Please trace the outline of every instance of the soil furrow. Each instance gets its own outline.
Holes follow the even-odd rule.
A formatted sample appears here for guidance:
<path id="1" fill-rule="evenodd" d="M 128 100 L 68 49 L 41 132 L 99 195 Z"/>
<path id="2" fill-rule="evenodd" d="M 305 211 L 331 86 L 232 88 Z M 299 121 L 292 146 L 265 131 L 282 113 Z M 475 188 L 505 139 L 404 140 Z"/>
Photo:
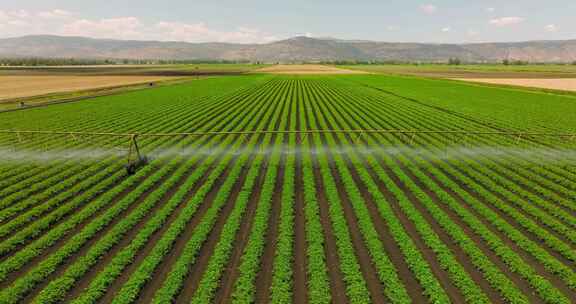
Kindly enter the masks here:
<path id="1" fill-rule="evenodd" d="M 338 193 L 343 204 L 342 207 L 346 218 L 347 224 L 351 233 L 351 238 L 360 267 L 368 288 L 373 303 L 386 303 L 389 301 L 384 297 L 382 285 L 378 277 L 376 269 L 372 263 L 370 254 L 366 246 L 362 235 L 358 226 L 357 219 L 350 200 L 344 189 L 346 189 L 336 168 L 331 163 L 330 170 L 337 186 Z"/>
<path id="2" fill-rule="evenodd" d="M 272 199 L 272 208 L 268 224 L 268 230 L 266 233 L 266 241 L 261 259 L 261 266 L 256 278 L 256 293 L 255 298 L 257 303 L 264 303 L 269 300 L 270 292 L 270 288 L 272 284 L 274 259 L 279 227 L 282 195 L 283 183 L 284 183 L 285 161 L 284 156 L 280 163 L 275 183 L 274 192 Z"/>
<path id="3" fill-rule="evenodd" d="M 255 214 L 261 195 L 261 189 L 262 189 L 270 161 L 270 156 L 266 155 L 256 183 L 257 193 L 253 193 L 250 201 L 255 203 L 248 205 L 248 209 L 244 217 L 249 220 L 243 221 L 240 228 L 235 241 L 236 246 L 232 254 L 227 268 L 222 277 L 218 291 L 213 303 L 220 303 L 231 302 L 231 296 L 234 291 L 233 289 L 239 275 L 238 268 L 240 265 L 242 256 L 250 235 Z M 278 218 L 279 210 L 275 210 L 276 205 L 279 208 L 282 187 L 276 183 L 283 181 L 280 174 L 284 170 L 278 170 L 275 179 L 274 187 L 276 191 L 273 195 L 271 205 L 271 210 L 269 215 L 269 223 L 268 230 L 278 230 L 274 222 L 270 222 L 270 218 L 273 217 L 272 213 L 276 213 L 276 218 Z M 287 115 L 285 109 L 288 102 L 284 100 L 281 105 L 279 113 L 282 115 Z M 281 119 L 276 119 L 272 130 L 279 130 Z M 277 135 L 273 134 L 269 142 L 273 145 L 276 143 Z M 275 238 L 269 240 L 270 236 L 268 234 L 266 244 L 275 242 Z M 282 141 L 285 145 L 287 137 L 283 137 Z M 282 156 L 280 163 L 281 163 L 285 156 Z"/>
<path id="4" fill-rule="evenodd" d="M 464 183 L 443 168 L 439 167 L 440 170 L 448 177 L 460 185 L 463 190 L 474 197 L 486 207 L 492 211 L 499 215 L 499 217 L 513 227 L 523 235 L 535 243 L 541 245 L 540 247 L 548 253 L 567 266 L 571 267 L 572 262 L 539 240 L 537 236 L 523 228 L 517 221 L 493 205 L 492 203 L 488 202 L 486 198 L 481 196 L 468 185 Z M 490 229 L 501 236 L 501 238 L 508 241 L 510 240 L 490 224 L 486 224 Z M 464 172 L 456 167 L 452 167 L 460 173 L 469 177 L 466 172 Z M 505 202 L 510 202 L 496 193 L 492 193 Z M 524 251 L 520 249 L 514 244 L 518 251 L 516 252 L 524 253 Z M 485 222 L 487 221 L 481 216 L 476 215 Z M 460 201 L 464 202 L 460 197 Z M 474 210 L 471 211 L 477 214 Z M 521 211 L 516 208 L 513 209 L 517 210 Z M 528 217 L 528 215 L 522 214 Z M 562 240 L 564 239 L 560 238 L 558 239 Z M 454 192 L 449 189 L 449 191 Z M 551 235 L 558 236 L 553 234 Z M 432 178 L 436 178 L 432 176 Z"/>
<path id="5" fill-rule="evenodd" d="M 296 178 L 295 187 L 295 191 L 296 195 L 295 200 L 295 231 L 294 254 L 294 296 L 293 301 L 295 304 L 302 303 L 308 303 L 307 278 L 307 258 L 306 254 L 307 250 L 306 231 L 305 225 L 306 223 L 304 211 L 304 190 L 302 169 L 302 161 L 301 157 L 297 157 L 295 174 Z"/>
<path id="6" fill-rule="evenodd" d="M 464 299 L 460 291 L 451 283 L 447 274 L 439 264 L 435 257 L 433 252 L 427 247 L 412 223 L 404 214 L 400 209 L 395 200 L 392 200 L 393 204 L 390 204 L 396 216 L 400 221 L 408 234 L 423 255 L 427 262 L 430 266 L 433 273 L 447 292 L 448 294 L 455 303 L 460 303 L 464 301 Z M 361 191 L 360 192 L 367 201 L 373 201 L 373 198 L 367 190 L 362 187 L 363 184 L 348 156 L 344 153 L 343 157 L 344 157 L 356 183 L 360 187 Z M 343 144 L 354 144 L 354 140 L 348 133 L 345 137 L 347 141 Z M 341 128 L 341 125 L 335 126 L 331 124 L 329 119 L 326 119 L 328 129 Z M 327 109 L 326 114 L 335 115 L 331 109 Z M 342 144 L 341 139 L 337 138 L 335 139 L 338 144 Z M 392 194 L 388 192 L 388 197 L 392 197 Z M 342 186 L 337 189 L 342 192 Z M 337 169 L 333 168 L 331 169 L 334 171 Z M 330 167 L 334 167 L 332 163 Z"/>
<path id="7" fill-rule="evenodd" d="M 204 201 L 202 210 L 198 210 L 190 224 L 186 228 L 183 234 L 179 236 L 172 248 L 173 253 L 168 255 L 157 268 L 155 276 L 157 279 L 147 283 L 143 288 L 139 296 L 139 302 L 150 302 L 153 298 L 157 290 L 161 287 L 173 265 L 181 254 L 191 236 L 194 232 L 194 228 L 200 223 L 203 218 L 203 214 L 210 208 L 212 202 L 218 193 L 219 188 L 215 185 L 222 185 L 228 177 L 226 175 L 226 179 L 217 180 Z M 209 237 L 203 244 L 193 268 L 200 264 L 204 265 L 208 262 L 210 255 L 218 240 L 213 234 L 217 233 L 217 236 L 233 208 L 233 201 L 229 200 L 238 196 L 245 178 L 246 173 L 255 156 L 251 154 L 249 159 L 246 163 L 242 165 L 242 171 L 239 179 L 241 182 L 236 181 L 232 189 L 231 193 L 219 214 L 215 224 L 212 228 Z M 186 298 L 190 299 L 197 288 L 192 289 L 193 284 L 199 283 L 201 273 L 195 270 L 190 272 L 183 284 L 185 288 L 181 290 L 178 299 Z M 270 105 L 266 106 L 260 106 L 258 111 L 265 113 L 270 110 Z M 257 149 L 262 141 L 261 135 L 254 148 Z M 239 156 L 235 154 L 233 163 L 235 163 Z M 247 115 L 248 111 L 246 111 L 243 116 Z"/>
<path id="8" fill-rule="evenodd" d="M 99 272 L 107 266 L 120 250 L 129 245 L 139 232 L 144 225 L 155 215 L 155 212 L 149 212 L 147 216 L 140 221 L 129 233 L 125 235 L 121 241 L 110 249 L 87 273 L 83 275 L 81 279 L 77 282 L 75 286 L 67 295 L 66 301 L 69 301 L 81 294 L 84 289 L 88 287 L 94 277 L 98 275 Z M 158 206 L 158 211 L 173 196 L 197 167 L 198 163 L 189 169 L 176 184 L 172 186 L 170 190 L 165 194 Z M 162 229 L 158 231 L 148 240 L 148 244 L 154 244 L 153 240 L 157 239 L 162 235 L 158 233 L 167 229 L 169 221 L 174 219 L 178 215 L 177 208 L 171 215 L 168 220 L 164 225 Z M 189 197 L 202 185 L 198 181 L 186 196 Z M 207 174 L 202 177 L 202 180 L 206 180 Z M 118 286 L 120 284 L 114 284 L 109 287 Z M 136 260 L 131 264 L 132 265 L 136 264 Z M 181 204 L 187 201 L 188 200 L 183 200 Z"/>
<path id="9" fill-rule="evenodd" d="M 539 300 L 533 291 L 532 287 L 516 273 L 510 271 L 507 265 L 490 249 L 482 238 L 475 234 L 469 226 L 461 220 L 459 216 L 452 211 L 451 209 L 446 207 L 434 193 L 408 170 L 399 160 L 396 160 L 398 165 L 411 180 L 431 198 L 438 203 L 437 205 L 450 217 L 452 221 L 456 223 L 460 226 L 470 239 L 472 239 L 476 244 L 490 260 L 493 263 L 513 282 L 518 286 L 521 291 L 533 302 L 538 302 Z M 400 184 L 404 191 L 409 191 L 405 186 Z"/>
<path id="10" fill-rule="evenodd" d="M 260 200 L 262 187 L 265 179 L 268 168 L 268 159 L 267 157 L 260 169 L 254 186 L 254 190 L 251 194 L 247 207 L 243 216 L 243 220 L 236 234 L 236 238 L 234 242 L 234 248 L 232 252 L 226 268 L 222 275 L 219 288 L 214 299 L 213 303 L 221 303 L 229 299 L 233 291 L 234 284 L 238 276 L 238 267 L 243 253 L 249 238 L 254 219 L 254 216 Z"/>
<path id="11" fill-rule="evenodd" d="M 536 300 L 535 296 L 530 290 L 531 288 L 527 285 L 525 281 L 520 278 L 515 274 L 511 273 L 506 267 L 500 260 L 500 259 L 493 255 L 491 251 L 487 248 L 482 240 L 478 238 L 474 237 L 473 240 L 478 244 L 483 246 L 479 246 L 489 258 L 505 272 L 521 289 L 530 296 L 532 300 Z M 473 232 L 460 221 L 459 221 L 457 216 L 455 215 L 449 210 L 440 204 L 439 204 L 451 217 L 454 220 L 462 227 L 464 228 L 467 234 L 471 237 L 473 236 Z M 410 174 L 411 179 L 420 182 L 414 176 Z M 405 172 L 408 169 L 403 168 Z M 422 187 L 421 183 L 417 184 Z M 401 165 L 398 161 L 396 162 Z"/>
<path id="12" fill-rule="evenodd" d="M 176 303 L 189 303 L 198 287 L 204 273 L 204 271 L 208 265 L 214 249 L 218 243 L 222 229 L 226 223 L 234 207 L 238 197 L 246 180 L 248 170 L 249 170 L 252 161 L 250 160 L 243 166 L 242 171 L 232 190 L 213 227 L 208 237 L 202 245 L 195 262 L 191 267 L 187 277 L 182 286 L 185 286 L 177 297 Z"/>
<path id="13" fill-rule="evenodd" d="M 425 172 L 434 182 L 438 183 L 441 188 L 459 202 L 463 206 L 467 207 L 467 209 L 480 219 L 489 230 L 496 235 L 509 247 L 521 256 L 523 260 L 533 267 L 539 275 L 548 280 L 566 295 L 576 296 L 576 293 L 569 288 L 563 280 L 546 270 L 544 266 L 529 253 L 522 249 L 505 235 L 489 223 L 473 209 L 468 207 L 466 201 L 451 189 L 446 187 L 439 182 L 436 177 L 429 173 Z M 460 187 L 479 201 L 486 201 L 473 191 L 470 190 L 468 186 L 462 183 L 458 183 Z M 552 256 L 556 256 L 560 257 L 559 261 L 563 262 L 567 259 L 556 254 Z M 520 231 L 523 232 L 523 228 L 516 228 Z M 454 178 L 448 174 L 447 174 L 450 178 Z M 499 214 L 501 219 L 503 215 Z M 567 267 L 571 267 L 569 263 Z"/>
<path id="14" fill-rule="evenodd" d="M 346 291 L 346 285 L 344 281 L 343 275 L 340 269 L 340 259 L 338 255 L 338 249 L 330 218 L 329 209 L 329 202 L 324 192 L 325 190 L 320 170 L 316 163 L 313 168 L 318 204 L 319 202 L 319 212 L 325 240 L 324 249 L 326 256 L 326 263 L 328 272 L 333 303 L 347 303 L 348 301 L 345 291 Z"/>
<path id="15" fill-rule="evenodd" d="M 105 212 L 107 208 L 102 208 L 97 211 L 89 218 L 83 221 L 77 226 L 54 244 L 48 250 L 52 250 L 53 247 L 59 247 L 59 244 L 64 244 L 79 231 L 80 231 L 94 218 L 96 218 L 104 212 Z M 0 258 L 1 263 L 36 240 L 42 237 L 47 232 L 43 232 L 36 236 L 27 238 L 25 241 L 17 245 L 15 249 L 12 250 Z M 124 198 L 128 194 L 135 189 L 136 185 L 147 178 L 151 173 L 149 175 L 141 178 L 138 182 L 124 190 L 116 196 L 108 206 L 113 206 L 117 202 Z M 88 206 L 93 202 L 95 202 L 108 191 L 117 185 L 112 184 L 104 188 L 95 197 L 75 211 L 73 212 L 78 213 L 85 209 L 84 208 Z M 55 227 L 68 219 L 66 216 L 52 223 L 52 227 Z M 14 235 L 10 235 L 5 239 L 7 239 Z"/>
<path id="16" fill-rule="evenodd" d="M 569 244 L 574 244 L 571 241 L 548 226 L 539 219 L 532 215 L 528 213 L 502 194 L 487 187 L 480 186 L 490 192 L 494 195 L 500 200 L 513 208 L 522 215 L 527 218 L 532 220 L 538 226 L 549 234 L 557 238 L 563 242 Z M 476 185 L 484 185 L 478 179 L 472 176 L 467 172 L 460 167 L 458 165 L 455 169 L 467 177 L 475 181 Z M 502 212 L 501 217 L 511 224 L 515 226 L 519 226 L 516 220 L 513 219 L 509 216 Z M 484 200 L 485 205 L 489 206 L 492 209 L 498 209 L 491 204 L 487 204 L 486 200 Z M 535 205 L 536 209 L 544 213 L 548 212 Z M 519 229 L 519 230 L 531 235 L 533 234 L 523 229 Z M 522 202 L 520 198 L 520 203 L 532 204 L 532 202 Z M 481 171 L 477 173 L 482 174 Z M 557 220 L 561 222 L 560 218 Z M 505 187 L 501 187 L 505 189 Z"/>
<path id="17" fill-rule="evenodd" d="M 53 280 L 61 275 L 67 268 L 67 266 L 71 265 L 79 258 L 87 253 L 93 245 L 109 232 L 114 226 L 135 209 L 153 192 L 159 188 L 176 170 L 176 167 L 170 171 L 171 172 L 163 177 L 141 196 L 140 196 L 136 202 L 130 205 L 130 207 L 125 210 L 119 215 L 114 218 L 107 226 L 94 237 L 81 247 L 79 251 L 66 259 L 66 264 L 61 265 L 31 292 L 27 296 L 24 301 L 26 303 L 30 302 L 37 294 Z M 153 208 L 150 213 L 159 208 L 159 204 Z M 31 268 L 35 265 L 27 264 L 25 268 Z M 41 256 L 46 257 L 48 253 L 45 253 Z M 45 258 L 40 258 L 39 261 L 43 260 Z M 57 251 L 56 247 L 53 251 Z"/>
<path id="18" fill-rule="evenodd" d="M 219 190 L 217 185 L 221 185 L 228 177 L 232 167 L 237 160 L 233 159 L 224 171 L 215 181 L 214 185 L 207 194 L 202 203 L 182 234 L 178 237 L 170 251 L 162 261 L 153 274 L 155 280 L 148 281 L 143 288 L 138 300 L 135 302 L 143 302 L 151 300 L 156 290 L 160 288 L 171 269 L 183 250 L 188 240 L 194 232 L 195 228 L 201 221 L 205 213 L 209 209 Z M 111 295 L 107 295 L 99 302 L 106 303 L 105 299 L 112 299 Z M 118 286 L 118 288 L 122 288 L 122 286 Z"/>

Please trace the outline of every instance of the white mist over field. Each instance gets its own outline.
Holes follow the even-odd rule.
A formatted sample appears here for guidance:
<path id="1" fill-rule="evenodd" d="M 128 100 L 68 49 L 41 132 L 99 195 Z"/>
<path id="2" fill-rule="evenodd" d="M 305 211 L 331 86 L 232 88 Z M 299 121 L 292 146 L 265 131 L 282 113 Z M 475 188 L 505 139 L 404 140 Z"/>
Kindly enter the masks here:
<path id="1" fill-rule="evenodd" d="M 399 146 L 383 146 L 377 147 L 360 145 L 352 146 L 341 147 L 318 147 L 310 148 L 306 147 L 282 146 L 262 148 L 252 148 L 226 149 L 217 147 L 211 148 L 180 148 L 157 149 L 144 155 L 159 160 L 168 160 L 176 157 L 185 158 L 191 158 L 195 156 L 236 155 L 252 154 L 257 155 L 270 155 L 274 153 L 299 155 L 308 154 L 314 157 L 333 154 L 347 155 L 355 153 L 362 155 L 376 155 L 393 157 L 401 155 L 412 158 L 422 158 L 428 161 L 457 160 L 467 159 L 467 160 L 512 162 L 516 159 L 521 160 L 531 160 L 542 164 L 561 163 L 576 164 L 576 149 L 556 148 L 530 148 L 495 146 L 471 147 L 453 146 L 442 149 L 434 148 Z M 95 161 L 110 158 L 117 158 L 121 159 L 127 157 L 128 152 L 124 149 L 80 149 L 41 151 L 0 147 L 0 163 L 46 163 L 62 161 Z"/>
<path id="2" fill-rule="evenodd" d="M 7 163 L 28 163 L 35 162 L 46 163 L 67 160 L 78 161 L 99 160 L 111 157 L 124 157 L 127 152 L 115 149 L 80 149 L 60 150 L 46 151 L 23 149 L 17 149 L 6 147 L 0 147 L 0 162 Z"/>

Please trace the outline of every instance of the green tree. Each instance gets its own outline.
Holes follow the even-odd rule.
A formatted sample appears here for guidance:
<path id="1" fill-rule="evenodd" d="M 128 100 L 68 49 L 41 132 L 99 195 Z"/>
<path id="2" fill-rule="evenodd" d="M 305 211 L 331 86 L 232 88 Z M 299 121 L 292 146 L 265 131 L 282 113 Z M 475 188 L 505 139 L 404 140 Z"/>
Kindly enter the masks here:
<path id="1" fill-rule="evenodd" d="M 449 61 L 449 65 L 461 65 L 461 63 L 462 63 L 460 58 L 450 58 Z"/>

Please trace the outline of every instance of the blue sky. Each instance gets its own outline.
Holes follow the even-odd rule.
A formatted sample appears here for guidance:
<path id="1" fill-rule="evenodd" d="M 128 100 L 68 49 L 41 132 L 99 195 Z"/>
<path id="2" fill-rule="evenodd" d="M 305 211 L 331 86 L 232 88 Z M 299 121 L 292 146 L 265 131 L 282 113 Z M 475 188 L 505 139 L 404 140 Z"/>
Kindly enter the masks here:
<path id="1" fill-rule="evenodd" d="M 576 39 L 576 0 L 549 0 L 467 1 L 445 0 L 432 1 L 394 0 L 389 1 L 379 0 L 301 0 L 279 1 L 249 0 L 154 0 L 117 0 L 113 1 L 73 0 L 0 0 L 0 38 L 32 34 L 80 35 L 101 38 L 168 40 L 178 40 L 195 42 L 212 41 L 251 43 L 262 43 L 298 35 L 386 41 L 407 41 L 451 43 L 553 39 Z"/>

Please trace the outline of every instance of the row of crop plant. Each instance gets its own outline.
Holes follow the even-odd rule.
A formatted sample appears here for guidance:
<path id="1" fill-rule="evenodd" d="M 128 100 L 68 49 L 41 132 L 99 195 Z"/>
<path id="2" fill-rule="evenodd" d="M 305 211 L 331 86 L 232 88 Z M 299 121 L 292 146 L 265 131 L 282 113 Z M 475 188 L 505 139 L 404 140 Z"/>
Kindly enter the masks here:
<path id="1" fill-rule="evenodd" d="M 563 297 L 558 295 L 554 288 L 544 281 L 539 280 L 532 274 L 528 271 L 531 267 L 525 265 L 520 267 L 526 267 L 522 270 L 516 270 L 521 271 L 523 276 L 536 288 L 540 291 L 541 296 L 543 296 L 546 300 L 551 301 L 556 297 L 561 300 Z M 510 258 L 509 264 L 516 263 L 523 264 L 519 259 Z M 399 166 L 392 163 L 387 164 L 396 170 L 400 172 Z M 409 186 L 414 186 L 414 183 L 407 178 L 405 184 L 409 185 Z M 394 121 L 394 119 L 390 119 L 386 120 L 380 116 L 378 117 L 387 122 Z M 495 249 L 504 250 L 505 246 L 503 247 L 492 247 Z M 420 180 L 426 180 L 424 175 L 420 175 Z M 417 188 L 413 187 L 410 189 L 413 191 L 419 190 Z M 503 252 L 501 252 L 501 256 L 506 257 L 506 255 L 503 255 Z M 512 269 L 518 269 L 515 265 Z M 511 252 L 507 248 L 509 255 Z M 361 117 L 366 117 L 365 115 Z M 479 225 L 475 227 L 480 227 Z"/>
<path id="2" fill-rule="evenodd" d="M 157 182 L 155 181 L 160 181 L 164 174 L 166 174 L 172 170 L 169 170 L 171 166 L 163 167 L 155 176 L 158 178 L 149 178 L 144 180 L 144 185 L 149 185 L 149 187 L 142 187 L 142 185 L 139 186 L 140 191 L 133 191 L 120 202 L 124 201 L 128 202 L 131 201 L 135 201 L 138 196 L 138 192 L 145 193 L 149 188 Z M 104 216 L 104 218 L 111 220 L 115 218 L 118 214 L 111 213 L 112 210 L 116 211 L 117 210 L 121 211 L 124 208 L 114 208 L 109 210 L 103 215 L 110 215 L 108 216 Z M 92 226 L 96 228 L 101 228 L 106 226 L 96 220 L 90 223 L 84 230 Z M 62 250 L 65 250 L 71 246 L 74 247 L 72 240 L 77 239 L 81 236 L 86 238 L 86 234 L 80 234 L 75 236 L 69 243 L 68 241 L 69 246 L 65 246 Z M 117 207 L 122 206 L 127 207 L 128 205 L 120 203 L 115 206 Z M 28 274 L 23 278 L 30 277 L 34 272 L 34 270 Z M 14 285 L 20 286 L 17 283 L 21 281 L 17 281 Z M 55 258 L 59 256 L 56 253 Z M 11 288 L 7 290 L 13 290 Z M 22 278 L 18 279 L 21 280 Z M 173 163 L 176 164 L 176 162 Z"/>

